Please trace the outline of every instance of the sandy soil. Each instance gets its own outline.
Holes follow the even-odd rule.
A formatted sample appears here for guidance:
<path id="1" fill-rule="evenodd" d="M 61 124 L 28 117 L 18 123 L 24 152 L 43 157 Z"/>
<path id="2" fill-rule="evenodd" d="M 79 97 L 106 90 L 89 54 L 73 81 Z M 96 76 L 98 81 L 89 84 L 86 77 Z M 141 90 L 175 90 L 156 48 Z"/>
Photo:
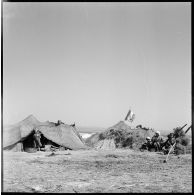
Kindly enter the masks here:
<path id="1" fill-rule="evenodd" d="M 118 150 L 108 150 L 66 151 L 56 152 L 56 155 L 50 157 L 51 152 L 24 153 L 18 152 L 3 152 L 3 192 L 32 192 L 79 193 L 130 192 L 148 192 L 192 192 L 192 159 L 190 154 L 178 156 L 171 156 L 167 163 L 162 163 L 166 156 L 158 153 L 143 152 L 128 150 L 116 149 Z"/>

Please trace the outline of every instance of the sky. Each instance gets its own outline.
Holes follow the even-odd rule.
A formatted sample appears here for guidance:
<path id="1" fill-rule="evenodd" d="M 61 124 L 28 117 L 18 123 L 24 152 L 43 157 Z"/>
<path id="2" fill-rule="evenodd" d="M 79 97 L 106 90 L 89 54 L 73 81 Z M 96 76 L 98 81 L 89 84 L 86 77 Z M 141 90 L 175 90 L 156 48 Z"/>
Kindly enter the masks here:
<path id="1" fill-rule="evenodd" d="M 19 122 L 32 113 L 39 121 L 55 121 L 59 119 L 68 124 L 75 122 L 77 126 L 109 127 L 124 119 L 130 107 L 135 115 L 135 119 L 131 125 L 135 126 L 139 124 L 159 130 L 168 130 L 186 123 L 191 124 L 191 2 L 153 3 L 127 3 L 50 3 L 15 3 L 3 2 L 3 124 L 13 124 Z"/>

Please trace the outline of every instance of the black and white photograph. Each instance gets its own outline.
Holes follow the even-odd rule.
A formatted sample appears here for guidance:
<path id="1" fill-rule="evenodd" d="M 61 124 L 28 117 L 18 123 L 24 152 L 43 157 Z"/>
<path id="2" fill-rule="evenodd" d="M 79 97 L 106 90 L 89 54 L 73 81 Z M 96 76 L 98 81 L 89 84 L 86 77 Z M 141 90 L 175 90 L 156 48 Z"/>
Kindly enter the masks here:
<path id="1" fill-rule="evenodd" d="M 3 1 L 1 14 L 2 44 L 2 97 L 1 101 L 2 109 L 2 159 L 1 163 L 2 169 L 2 192 L 53 193 L 193 193 L 193 157 L 194 146 L 193 131 L 194 127 L 193 110 L 193 56 L 192 52 L 193 48 L 192 21 L 194 17 L 192 1 L 164 2 L 27 2 L 19 2 Z"/>

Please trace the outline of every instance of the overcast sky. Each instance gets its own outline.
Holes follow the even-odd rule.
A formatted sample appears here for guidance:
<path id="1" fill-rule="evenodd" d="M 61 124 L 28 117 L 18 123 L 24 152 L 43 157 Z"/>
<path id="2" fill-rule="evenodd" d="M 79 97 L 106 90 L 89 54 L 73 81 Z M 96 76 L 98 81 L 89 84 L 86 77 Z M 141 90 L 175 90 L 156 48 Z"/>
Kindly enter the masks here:
<path id="1" fill-rule="evenodd" d="M 19 122 L 32 113 L 39 121 L 55 121 L 59 119 L 68 124 L 75 122 L 80 126 L 86 126 L 109 127 L 124 119 L 130 107 L 135 114 L 135 120 L 132 125 L 140 124 L 160 130 L 168 130 L 191 122 L 191 6 L 190 2 L 182 3 L 127 3 L 3 3 L 3 107 L 3 116 L 4 124 L 13 124 Z"/>

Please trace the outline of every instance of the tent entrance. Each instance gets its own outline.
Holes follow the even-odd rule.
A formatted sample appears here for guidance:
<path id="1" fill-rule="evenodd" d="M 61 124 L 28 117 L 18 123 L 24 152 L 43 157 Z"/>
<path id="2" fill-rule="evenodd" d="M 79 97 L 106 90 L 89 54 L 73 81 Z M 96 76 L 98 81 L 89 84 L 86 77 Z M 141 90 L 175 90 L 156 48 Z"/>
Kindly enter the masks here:
<path id="1" fill-rule="evenodd" d="M 34 143 L 34 139 L 33 137 L 34 133 L 33 131 L 22 141 L 23 145 L 23 150 L 26 152 L 32 151 L 36 151 L 36 149 Z M 45 148 L 46 145 L 54 146 L 56 148 L 60 148 L 61 146 L 54 142 L 48 139 L 42 134 L 41 135 L 41 141 L 40 139 L 42 146 L 41 148 Z M 71 149 L 69 148 L 63 147 L 66 151 L 66 149 Z"/>
<path id="2" fill-rule="evenodd" d="M 57 143 L 50 141 L 52 140 L 47 139 L 42 133 L 41 137 L 41 141 L 42 147 L 45 147 L 45 145 L 51 145 L 55 147 L 60 147 L 60 145 L 56 144 Z"/>
<path id="3" fill-rule="evenodd" d="M 63 147 L 63 150 L 68 150 L 66 149 L 71 150 L 73 149 L 63 146 L 59 145 L 56 143 L 48 139 L 42 134 L 41 139 L 42 148 L 45 148 L 46 145 L 54 146 L 56 148 L 61 148 L 62 149 Z"/>
<path id="4" fill-rule="evenodd" d="M 33 131 L 22 141 L 23 145 L 23 150 L 27 152 L 30 150 L 28 149 L 33 149 L 34 147 L 34 137 L 33 139 L 34 132 Z"/>
<path id="5" fill-rule="evenodd" d="M 33 148 L 35 149 L 34 141 L 33 134 L 34 136 L 34 131 L 32 131 L 25 139 L 24 141 L 23 139 L 23 147 L 24 151 L 28 151 L 30 149 L 28 148 Z M 40 139 L 42 146 L 41 148 L 44 148 L 46 144 L 47 145 L 51 145 L 55 147 L 59 147 L 61 146 L 55 143 L 50 140 L 48 140 L 42 133 L 41 135 L 41 141 Z"/>

